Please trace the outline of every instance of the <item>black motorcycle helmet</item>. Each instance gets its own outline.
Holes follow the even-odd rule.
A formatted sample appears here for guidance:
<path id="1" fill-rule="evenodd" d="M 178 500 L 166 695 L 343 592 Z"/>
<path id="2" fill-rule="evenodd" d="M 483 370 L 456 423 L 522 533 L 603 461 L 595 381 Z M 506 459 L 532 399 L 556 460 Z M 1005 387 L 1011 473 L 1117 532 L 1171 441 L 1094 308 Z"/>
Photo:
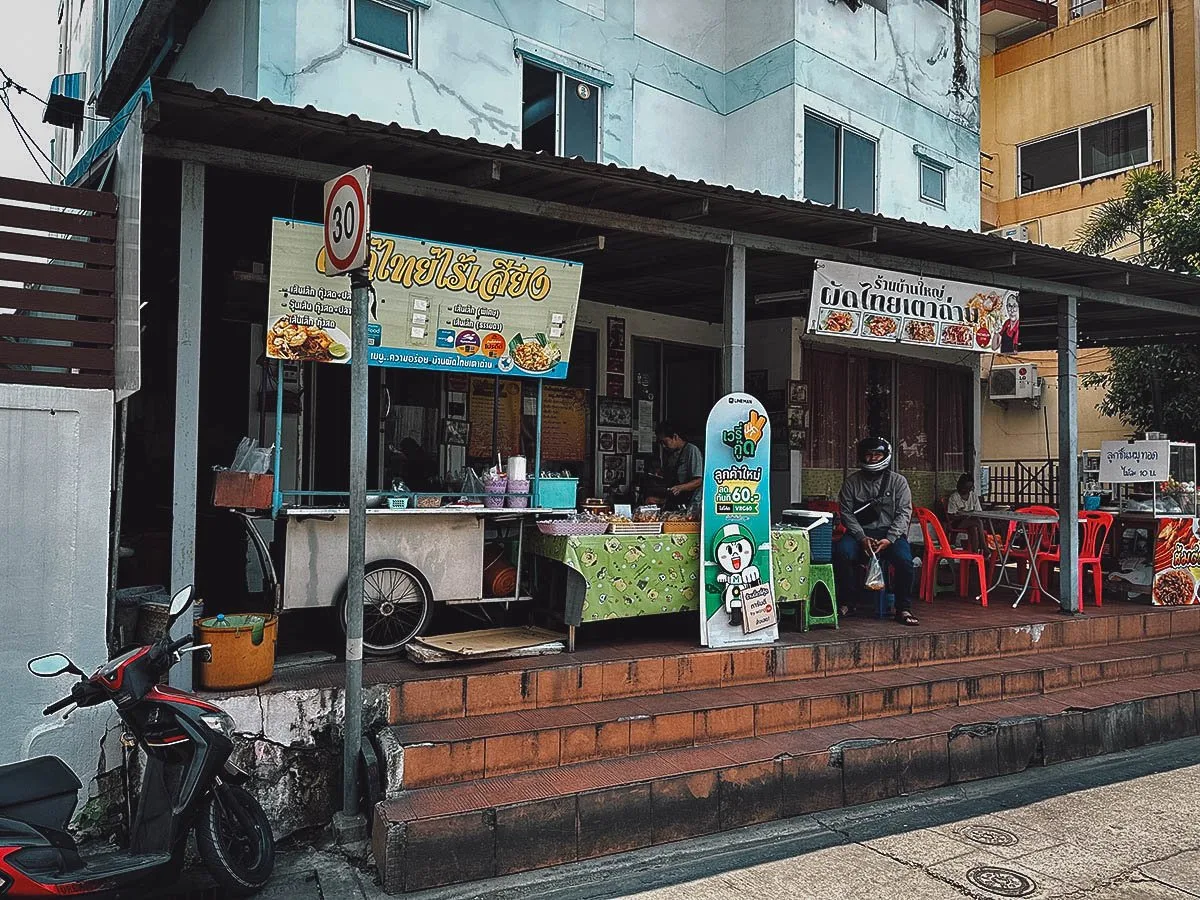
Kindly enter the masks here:
<path id="1" fill-rule="evenodd" d="M 858 442 L 857 453 L 859 465 L 862 471 L 869 474 L 877 474 L 889 469 L 892 459 L 892 448 L 890 442 L 881 437 L 868 437 Z M 873 463 L 867 463 L 867 456 L 872 453 L 882 453 L 883 457 L 880 461 Z"/>

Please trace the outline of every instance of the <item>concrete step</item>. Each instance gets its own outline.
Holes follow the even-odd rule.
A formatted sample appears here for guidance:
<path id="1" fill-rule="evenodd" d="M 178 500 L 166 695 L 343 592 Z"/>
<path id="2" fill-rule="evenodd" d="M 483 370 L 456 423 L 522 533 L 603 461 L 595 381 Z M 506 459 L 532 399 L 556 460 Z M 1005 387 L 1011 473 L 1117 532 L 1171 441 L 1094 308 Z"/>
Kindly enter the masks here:
<path id="1" fill-rule="evenodd" d="M 687 747 L 964 706 L 1000 700 L 1014 700 L 1149 676 L 1159 676 L 1200 669 L 1200 634 L 1191 636 L 989 659 L 669 693 L 396 726 L 384 730 L 379 737 L 388 775 L 387 794 L 393 797 L 399 791 Z"/>
<path id="2" fill-rule="evenodd" d="M 1181 674 L 1131 678 L 1016 700 L 1001 700 L 914 714 L 825 726 L 612 759 L 407 791 L 376 806 L 373 848 L 385 889 L 392 893 L 480 879 L 644 847 L 781 818 L 880 799 L 1197 734 L 1200 672 Z"/>
<path id="3" fill-rule="evenodd" d="M 978 619 L 980 626 L 939 632 L 933 625 L 910 629 L 879 621 L 877 636 L 840 637 L 841 632 L 823 629 L 806 634 L 784 633 L 780 643 L 766 647 L 713 650 L 700 649 L 664 653 L 652 646 L 616 648 L 625 658 L 588 658 L 588 652 L 536 660 L 511 660 L 472 664 L 448 675 L 441 670 L 405 670 L 389 690 L 387 723 L 396 725 L 571 706 L 588 703 L 717 688 L 730 688 L 932 665 L 1164 639 L 1200 634 L 1200 607 L 1117 614 L 1100 610 L 1080 618 L 1058 618 L 1048 606 L 1045 616 L 1053 621 L 1014 625 L 986 625 L 989 614 L 1012 614 L 1011 610 L 996 610 L 972 608 L 970 621 Z M 944 611 L 918 604 L 926 619 L 946 617 Z"/>

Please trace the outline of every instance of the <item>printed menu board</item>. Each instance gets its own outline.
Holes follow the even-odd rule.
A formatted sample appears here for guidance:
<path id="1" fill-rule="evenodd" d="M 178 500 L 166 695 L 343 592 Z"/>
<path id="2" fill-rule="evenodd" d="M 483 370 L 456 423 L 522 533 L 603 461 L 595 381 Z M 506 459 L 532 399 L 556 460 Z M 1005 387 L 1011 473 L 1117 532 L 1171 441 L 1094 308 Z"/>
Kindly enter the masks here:
<path id="1" fill-rule="evenodd" d="M 449 243 L 373 233 L 368 269 L 374 291 L 368 327 L 369 364 L 378 366 L 563 379 L 567 373 L 582 274 L 582 263 L 500 252 Z M 325 277 L 325 255 L 321 225 L 277 218 L 273 222 L 267 323 L 267 356 L 278 359 L 336 363 L 349 362 L 351 303 L 349 279 Z"/>
<path id="2" fill-rule="evenodd" d="M 497 407 L 495 394 L 496 382 L 495 378 L 471 378 L 468 398 L 468 417 L 471 425 L 468 442 L 468 455 L 473 458 L 494 459 L 495 451 L 506 457 L 520 453 L 521 411 L 522 390 L 518 382 L 500 381 L 500 394 Z M 493 451 L 493 409 L 498 409 L 497 442 Z"/>
<path id="3" fill-rule="evenodd" d="M 1155 545 L 1152 596 L 1152 604 L 1159 606 L 1175 606 L 1194 605 L 1200 602 L 1200 536 L 1197 532 L 1199 520 L 1191 517 L 1159 519 L 1157 540 Z"/>
<path id="4" fill-rule="evenodd" d="M 585 457 L 585 444 L 588 404 L 587 390 L 580 388 L 571 388 L 554 385 L 545 387 L 543 393 L 542 436 L 542 448 L 541 453 L 543 460 L 564 461 L 583 461 Z"/>
<path id="5" fill-rule="evenodd" d="M 978 352 L 1014 353 L 1018 350 L 1020 317 L 1019 295 L 1014 291 L 930 278 L 911 274 L 819 260 L 815 263 L 808 324 L 809 333 L 840 337 Z"/>

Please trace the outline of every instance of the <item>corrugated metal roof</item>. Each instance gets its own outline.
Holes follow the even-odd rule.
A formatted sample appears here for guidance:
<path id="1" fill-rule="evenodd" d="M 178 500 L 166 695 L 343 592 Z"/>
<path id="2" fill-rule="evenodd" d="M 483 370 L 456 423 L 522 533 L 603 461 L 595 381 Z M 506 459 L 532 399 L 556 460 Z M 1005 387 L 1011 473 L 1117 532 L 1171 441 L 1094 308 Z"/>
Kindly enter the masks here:
<path id="1" fill-rule="evenodd" d="M 566 241 L 598 233 L 607 235 L 606 251 L 586 257 L 584 295 L 611 303 L 627 297 L 652 297 L 655 308 L 719 320 L 722 254 L 687 237 L 628 233 L 620 228 L 619 216 L 634 216 L 737 233 L 865 252 L 910 263 L 891 267 L 920 273 L 938 265 L 972 270 L 982 284 L 1035 280 L 1036 287 L 1022 286 L 1023 348 L 1053 348 L 1057 293 L 1080 291 L 1080 343 L 1090 345 L 1186 337 L 1200 333 L 1200 278 L 993 236 L 868 214 L 635 169 L 547 155 L 348 116 L 205 91 L 183 83 L 156 79 L 153 84 L 154 104 L 147 130 L 163 138 L 240 150 L 274 153 L 308 161 L 354 165 L 370 162 L 377 170 L 448 185 L 486 186 L 489 193 L 610 212 L 615 224 L 601 228 L 549 221 L 538 223 L 492 210 L 478 211 L 480 227 L 514 232 L 522 222 L 527 240 Z M 806 288 L 812 263 L 793 253 L 771 251 L 768 242 L 750 254 L 750 293 Z M 1169 312 L 1110 305 L 1105 297 L 1152 307 L 1155 301 L 1173 301 L 1187 308 Z M 773 307 L 773 314 L 797 314 L 802 309 Z"/>

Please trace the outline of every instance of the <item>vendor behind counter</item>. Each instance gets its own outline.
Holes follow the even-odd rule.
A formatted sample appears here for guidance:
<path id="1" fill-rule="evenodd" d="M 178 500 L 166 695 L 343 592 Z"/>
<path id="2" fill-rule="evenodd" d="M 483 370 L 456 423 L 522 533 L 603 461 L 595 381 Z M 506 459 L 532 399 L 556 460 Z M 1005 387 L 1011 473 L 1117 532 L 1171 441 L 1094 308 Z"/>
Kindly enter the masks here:
<path id="1" fill-rule="evenodd" d="M 680 508 L 687 507 L 701 488 L 704 472 L 703 456 L 698 446 L 688 441 L 672 423 L 663 420 L 656 428 L 656 435 L 660 445 L 664 449 L 663 478 L 666 490 L 661 504 L 668 508 Z"/>

